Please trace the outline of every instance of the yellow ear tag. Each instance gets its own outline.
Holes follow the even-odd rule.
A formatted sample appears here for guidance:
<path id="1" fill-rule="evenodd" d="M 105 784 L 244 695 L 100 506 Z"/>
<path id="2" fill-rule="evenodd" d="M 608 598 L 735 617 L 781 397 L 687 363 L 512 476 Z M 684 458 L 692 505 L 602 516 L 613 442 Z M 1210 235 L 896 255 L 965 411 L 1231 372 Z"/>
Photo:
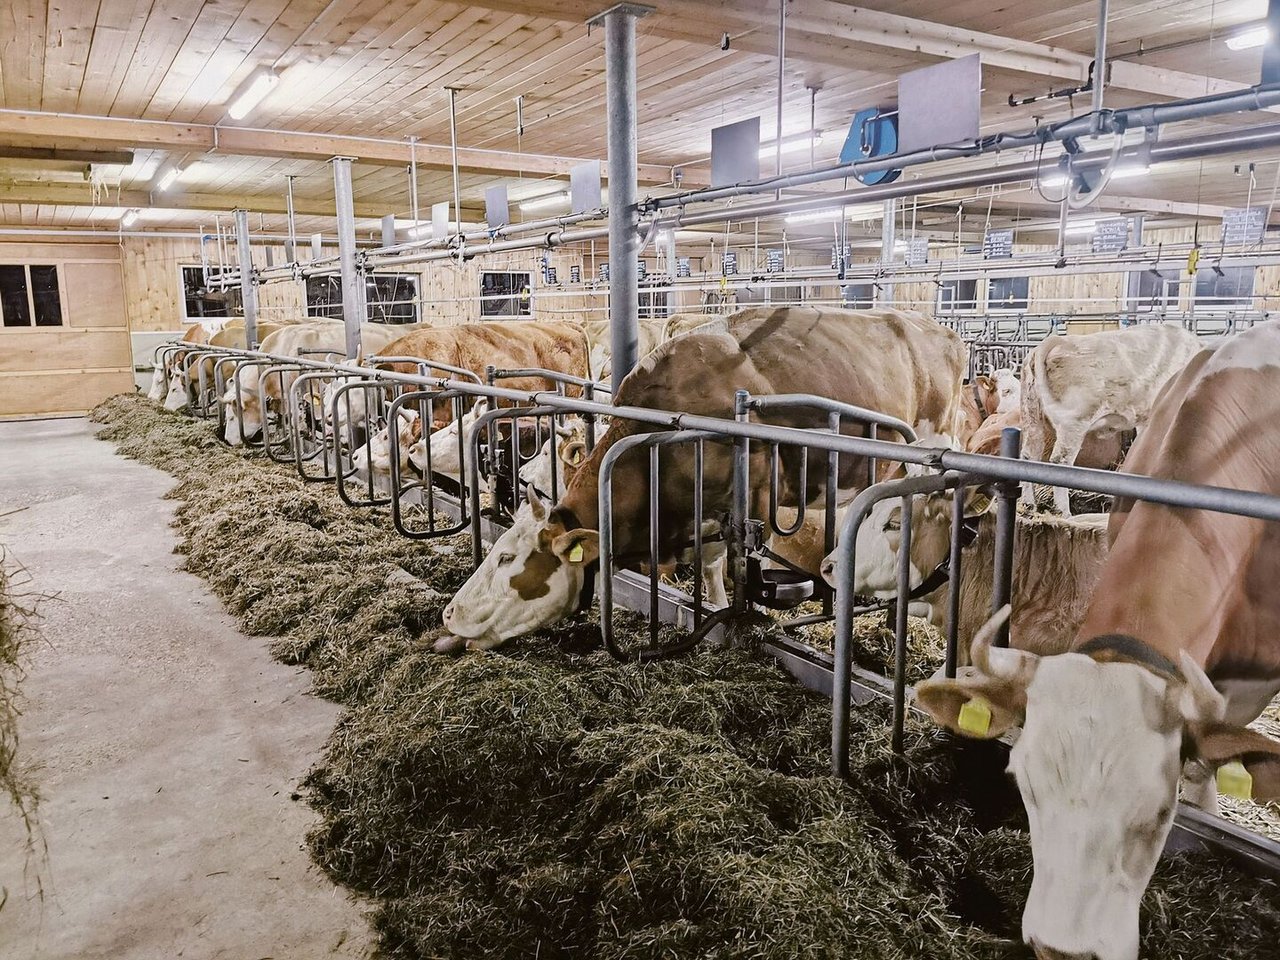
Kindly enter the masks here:
<path id="1" fill-rule="evenodd" d="M 979 696 L 975 696 L 961 706 L 958 715 L 958 727 L 962 732 L 976 736 L 985 737 L 989 733 L 992 716 L 990 704 L 983 698 Z"/>
<path id="2" fill-rule="evenodd" d="M 582 460 L 582 456 L 581 452 L 575 450 L 574 454 L 573 454 L 571 459 L 571 463 L 575 465 L 579 464 Z"/>
<path id="3" fill-rule="evenodd" d="M 1199 247 L 1195 247 L 1188 253 L 1187 270 L 1188 274 L 1194 275 L 1198 268 L 1201 252 Z"/>
<path id="4" fill-rule="evenodd" d="M 1222 795 L 1244 800 L 1252 799 L 1253 778 L 1241 762 L 1233 761 L 1218 768 L 1216 778 L 1218 793 Z"/>
<path id="5" fill-rule="evenodd" d="M 570 549 L 568 556 L 569 561 L 573 563 L 582 563 L 584 556 L 584 550 L 581 543 L 575 543 Z"/>

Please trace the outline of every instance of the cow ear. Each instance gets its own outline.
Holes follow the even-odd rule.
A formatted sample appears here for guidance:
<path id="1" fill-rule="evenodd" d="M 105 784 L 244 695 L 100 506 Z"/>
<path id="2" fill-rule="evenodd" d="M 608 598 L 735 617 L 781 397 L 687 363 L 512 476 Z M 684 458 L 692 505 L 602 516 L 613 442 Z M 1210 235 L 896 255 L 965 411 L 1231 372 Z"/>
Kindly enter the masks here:
<path id="1" fill-rule="evenodd" d="M 584 440 L 576 439 L 564 444 L 560 447 L 560 457 L 563 463 L 572 466 L 579 466 L 585 458 L 586 452 L 586 444 Z"/>
<path id="2" fill-rule="evenodd" d="M 576 565 L 587 565 L 599 558 L 599 531 L 585 528 L 579 528 L 560 535 L 553 542 L 553 551 L 566 562 Z"/>
<path id="3" fill-rule="evenodd" d="M 1214 723 L 1191 731 L 1198 756 L 1210 766 L 1219 767 L 1232 761 L 1239 761 L 1251 777 L 1251 798 L 1260 802 L 1280 802 L 1280 744 L 1265 735 L 1245 727 Z"/>
<path id="4" fill-rule="evenodd" d="M 988 489 L 983 487 L 966 488 L 964 512 L 964 516 L 968 518 L 978 517 L 988 512 L 992 505 L 993 500 Z"/>
<path id="5" fill-rule="evenodd" d="M 980 675 L 974 668 L 965 668 L 956 679 L 941 679 L 924 681 L 916 686 L 916 703 L 939 724 L 961 735 L 977 739 L 994 739 L 1022 722 L 1026 706 L 1025 688 L 1017 684 Z"/>
<path id="6" fill-rule="evenodd" d="M 980 387 L 986 390 L 990 390 L 994 389 L 994 382 L 992 377 L 988 375 L 978 375 L 975 379 Z"/>

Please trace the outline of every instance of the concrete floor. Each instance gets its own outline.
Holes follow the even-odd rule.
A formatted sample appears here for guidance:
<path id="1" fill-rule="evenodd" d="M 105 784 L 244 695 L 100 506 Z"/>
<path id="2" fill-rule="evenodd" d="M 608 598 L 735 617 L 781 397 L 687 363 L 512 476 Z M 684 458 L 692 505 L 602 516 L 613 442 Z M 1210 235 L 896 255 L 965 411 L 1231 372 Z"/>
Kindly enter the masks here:
<path id="1" fill-rule="evenodd" d="M 44 643 L 36 649 L 24 689 L 27 699 L 21 724 L 22 754 L 36 765 L 41 794 L 40 823 L 48 859 L 24 857 L 22 829 L 6 803 L 0 810 L 0 888 L 8 888 L 8 902 L 0 911 L 0 957 L 27 960 L 173 958 L 248 960 L 368 956 L 370 936 L 359 906 L 312 867 L 302 844 L 314 813 L 290 795 L 317 756 L 338 708 L 309 695 L 309 675 L 270 660 L 264 639 L 243 637 L 199 579 L 176 570 L 171 502 L 160 499 L 174 481 L 163 473 L 116 456 L 83 419 L 0 423 L 0 541 L 31 571 L 33 589 L 60 595 L 45 606 Z"/>

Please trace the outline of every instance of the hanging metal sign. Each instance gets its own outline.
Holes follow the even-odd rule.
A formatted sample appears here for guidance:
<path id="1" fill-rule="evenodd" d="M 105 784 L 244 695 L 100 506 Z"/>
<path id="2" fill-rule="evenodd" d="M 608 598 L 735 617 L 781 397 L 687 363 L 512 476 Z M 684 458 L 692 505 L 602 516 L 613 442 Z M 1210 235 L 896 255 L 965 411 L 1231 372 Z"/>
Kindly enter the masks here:
<path id="1" fill-rule="evenodd" d="M 677 260 L 677 277 L 682 278 L 687 278 L 691 277 L 691 262 L 689 257 L 679 257 Z"/>
<path id="2" fill-rule="evenodd" d="M 1109 252 L 1116 252 L 1126 249 L 1128 245 L 1130 223 L 1127 218 L 1114 218 L 1098 221 L 1095 226 L 1092 239 L 1092 249 L 1094 253 Z"/>
<path id="3" fill-rule="evenodd" d="M 737 275 L 738 271 L 737 253 L 734 251 L 726 251 L 723 255 L 723 276 Z"/>
<path id="4" fill-rule="evenodd" d="M 1009 229 L 1003 230 L 990 230 L 986 232 L 983 244 L 983 259 L 990 259 L 1011 258 L 1013 254 L 1013 231 Z"/>
<path id="5" fill-rule="evenodd" d="M 1224 243 L 1231 244 L 1251 243 L 1261 240 L 1264 231 L 1266 218 L 1266 207 L 1253 206 L 1246 208 L 1232 208 L 1224 211 L 1222 225 L 1222 238 Z"/>
<path id="6" fill-rule="evenodd" d="M 928 237 L 918 237 L 909 239 L 907 247 L 905 261 L 908 267 L 922 266 L 928 262 Z"/>
<path id="7" fill-rule="evenodd" d="M 578 264 L 570 264 L 570 283 L 577 284 L 581 282 L 581 266 Z"/>
<path id="8" fill-rule="evenodd" d="M 767 249 L 766 254 L 766 268 L 768 273 L 777 273 L 784 271 L 784 257 L 783 250 L 779 249 Z"/>

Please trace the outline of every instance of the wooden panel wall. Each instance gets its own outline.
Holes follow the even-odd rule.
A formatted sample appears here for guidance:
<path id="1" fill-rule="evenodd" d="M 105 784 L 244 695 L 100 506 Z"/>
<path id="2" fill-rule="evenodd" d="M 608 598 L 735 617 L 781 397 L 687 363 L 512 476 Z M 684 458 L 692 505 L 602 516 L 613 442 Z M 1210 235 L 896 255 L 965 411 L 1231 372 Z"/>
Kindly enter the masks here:
<path id="1" fill-rule="evenodd" d="M 82 413 L 112 394 L 134 389 L 127 313 L 119 247 L 115 244 L 51 243 L 26 244 L 0 243 L 0 263 L 57 264 L 64 323 L 62 327 L 0 328 L 0 417 Z"/>

